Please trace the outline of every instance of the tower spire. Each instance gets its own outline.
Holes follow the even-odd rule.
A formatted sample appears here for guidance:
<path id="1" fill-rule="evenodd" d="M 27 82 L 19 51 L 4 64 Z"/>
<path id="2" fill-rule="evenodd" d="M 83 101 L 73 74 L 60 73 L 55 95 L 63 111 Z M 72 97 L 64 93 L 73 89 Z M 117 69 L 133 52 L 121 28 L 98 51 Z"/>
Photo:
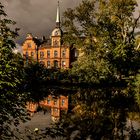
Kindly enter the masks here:
<path id="1" fill-rule="evenodd" d="M 56 22 L 56 27 L 59 28 L 60 28 L 60 13 L 59 0 L 58 2 L 57 9 Z"/>

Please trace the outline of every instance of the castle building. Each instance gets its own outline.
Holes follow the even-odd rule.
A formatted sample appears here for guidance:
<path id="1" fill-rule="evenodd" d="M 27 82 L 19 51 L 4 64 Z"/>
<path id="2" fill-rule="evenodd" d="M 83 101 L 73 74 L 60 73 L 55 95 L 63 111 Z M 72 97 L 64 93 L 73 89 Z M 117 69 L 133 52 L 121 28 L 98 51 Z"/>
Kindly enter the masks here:
<path id="1" fill-rule="evenodd" d="M 22 48 L 23 56 L 26 64 L 27 62 L 27 65 L 29 61 L 34 61 L 39 62 L 44 65 L 48 68 L 50 69 L 52 68 L 67 69 L 71 67 L 71 63 L 77 58 L 77 51 L 71 47 L 64 44 L 62 40 L 63 32 L 61 29 L 60 22 L 60 15 L 59 4 L 58 2 L 57 10 L 56 21 L 56 25 L 51 34 L 51 38 L 47 39 L 44 36 L 42 39 L 38 39 L 38 38 L 32 36 L 32 34 L 27 34 L 27 36 L 23 44 Z M 50 94 L 46 99 L 40 102 L 39 105 L 43 107 L 47 107 L 51 109 L 51 112 L 52 120 L 57 120 L 60 118 L 62 109 L 63 110 L 68 110 L 68 96 L 65 96 L 61 95 L 58 97 L 52 97 Z M 27 104 L 27 109 L 31 112 L 35 112 L 38 106 L 38 104 L 30 103 Z"/>
<path id="2" fill-rule="evenodd" d="M 66 69 L 71 67 L 72 60 L 74 60 L 74 57 L 78 57 L 76 55 L 77 52 L 73 49 L 72 51 L 72 47 L 65 45 L 62 40 L 63 32 L 61 29 L 60 24 L 60 16 L 59 3 L 58 3 L 56 19 L 56 25 L 51 34 L 51 37 L 48 39 L 47 40 L 44 36 L 42 39 L 38 39 L 38 38 L 32 36 L 32 34 L 27 34 L 26 40 L 24 42 L 22 47 L 24 59 L 26 60 L 26 63 L 28 63 L 28 61 L 32 59 L 32 60 L 40 62 L 40 63 L 45 65 L 48 68 L 55 68 Z"/>

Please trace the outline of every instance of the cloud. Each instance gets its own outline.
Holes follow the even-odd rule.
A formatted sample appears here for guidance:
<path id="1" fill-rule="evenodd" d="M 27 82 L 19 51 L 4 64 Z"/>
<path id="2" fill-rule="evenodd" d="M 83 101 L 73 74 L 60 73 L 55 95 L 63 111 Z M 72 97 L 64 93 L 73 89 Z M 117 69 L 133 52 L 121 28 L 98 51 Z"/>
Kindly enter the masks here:
<path id="1" fill-rule="evenodd" d="M 56 12 L 57 4 L 57 0 L 2 0 L 2 4 L 4 4 L 6 11 L 7 15 L 8 13 L 9 18 L 17 22 L 16 26 L 20 28 L 20 33 L 19 31 L 20 37 L 19 36 L 17 40 L 21 44 L 25 38 L 25 37 L 27 33 L 31 33 L 36 36 L 40 36 L 38 37 L 45 35 L 49 36 L 51 33 L 51 32 L 55 26 Z M 80 1 L 83 1 L 81 0 L 60 0 L 60 4 L 61 14 L 62 17 L 62 13 L 69 7 L 73 7 L 79 4 Z"/>
<path id="2" fill-rule="evenodd" d="M 51 32 L 55 26 L 56 14 L 57 0 L 1 0 L 2 4 L 4 4 L 7 15 L 8 13 L 9 18 L 17 22 L 16 27 L 20 28 L 20 33 L 19 31 L 20 36 L 17 39 L 17 43 L 18 43 L 22 44 L 23 40 L 24 40 L 27 33 L 31 33 L 35 36 L 41 37 L 41 36 L 45 35 L 49 36 L 51 33 Z M 58 0 L 60 1 L 60 5 L 61 17 L 62 15 L 62 14 L 66 9 L 70 7 L 72 8 L 79 4 L 82 0 Z M 139 6 L 140 8 L 140 0 L 137 0 L 139 4 Z"/>

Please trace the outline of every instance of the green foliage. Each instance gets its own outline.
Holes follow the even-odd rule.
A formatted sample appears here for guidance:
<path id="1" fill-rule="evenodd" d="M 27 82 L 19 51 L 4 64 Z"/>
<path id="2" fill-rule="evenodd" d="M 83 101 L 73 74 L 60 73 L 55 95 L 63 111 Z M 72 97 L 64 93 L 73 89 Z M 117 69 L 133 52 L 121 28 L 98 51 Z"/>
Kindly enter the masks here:
<path id="1" fill-rule="evenodd" d="M 23 75 L 23 63 L 22 58 L 19 54 L 15 54 L 11 51 L 15 46 L 14 39 L 17 35 L 17 31 L 12 31 L 9 26 L 14 24 L 16 23 L 12 21 L 5 18 L 6 17 L 6 13 L 4 12 L 2 4 L 0 2 L 0 18 L 1 16 L 0 23 L 0 139 L 3 140 L 8 139 L 8 138 L 13 136 L 13 134 L 12 129 L 19 124 L 20 120 L 25 121 L 27 116 L 25 109 L 25 97 L 23 93 L 21 91 L 21 86 Z"/>
<path id="2" fill-rule="evenodd" d="M 42 65 L 38 63 L 30 63 L 32 64 L 27 64 L 29 65 L 24 68 L 24 90 L 28 97 L 28 101 L 37 102 L 37 103 L 41 100 L 42 100 L 47 96 L 47 92 L 46 77 L 45 69 L 44 65 Z"/>
<path id="3" fill-rule="evenodd" d="M 69 84 L 68 74 L 67 70 L 53 69 L 48 69 L 43 65 L 37 62 L 32 62 L 34 63 L 29 63 L 24 69 L 24 80 L 23 87 L 24 91 L 28 98 L 27 100 L 30 101 L 38 103 L 49 95 L 54 95 L 58 96 L 61 94 L 66 94 L 66 89 L 69 88 L 67 84 L 68 82 Z"/>
<path id="4" fill-rule="evenodd" d="M 83 1 L 83 3 L 73 10 L 69 10 L 64 13 L 65 18 L 64 23 L 64 27 L 68 34 L 64 37 L 66 41 L 71 41 L 76 47 L 80 48 L 81 56 L 75 64 L 72 72 L 78 74 L 78 70 L 80 74 L 84 73 L 84 76 L 80 75 L 78 79 L 84 78 L 83 80 L 88 82 L 98 82 L 99 79 L 105 78 L 109 75 L 114 77 L 120 77 L 120 74 L 124 75 L 128 77 L 131 73 L 133 75 L 139 68 L 139 63 L 138 65 L 139 60 L 138 55 L 139 57 L 139 52 L 135 49 L 136 47 L 134 43 L 135 42 L 134 33 L 139 17 L 136 20 L 133 16 L 133 12 L 135 8 L 135 1 L 129 1 L 125 2 L 121 1 L 100 1 L 95 3 L 94 1 Z M 72 21 L 71 25 L 66 23 Z M 96 9 L 97 4 L 100 6 Z M 73 18 L 71 20 L 70 14 Z M 70 39 L 69 36 L 73 36 Z"/>
<path id="5" fill-rule="evenodd" d="M 73 9 L 68 9 L 64 14 L 63 26 L 66 32 L 64 35 L 63 40 L 68 44 L 79 50 L 79 56 L 77 61 L 73 64 L 73 68 L 68 71 L 55 70 L 51 69 L 49 70 L 38 64 L 32 64 L 25 68 L 25 91 L 29 93 L 30 99 L 35 102 L 38 102 L 48 95 L 54 93 L 58 95 L 64 92 L 70 93 L 69 96 L 70 106 L 67 114 L 62 115 L 60 121 L 54 126 L 43 131 L 43 133 L 36 135 L 40 138 L 44 138 L 49 135 L 52 137 L 62 136 L 68 139 L 79 139 L 83 140 L 88 138 L 96 140 L 105 139 L 125 139 L 126 135 L 124 132 L 128 131 L 131 140 L 132 138 L 138 139 L 139 133 L 132 128 L 128 129 L 127 126 L 127 121 L 129 112 L 138 111 L 136 108 L 139 102 L 139 80 L 135 81 L 139 74 L 140 64 L 140 53 L 137 47 L 137 43 L 134 37 L 135 30 L 138 25 L 140 16 L 135 19 L 133 15 L 136 5 L 136 1 L 132 0 L 125 1 L 123 0 L 107 0 L 109 1 L 101 0 L 97 1 L 91 0 L 84 0 L 79 6 Z"/>
<path id="6" fill-rule="evenodd" d="M 77 83 L 81 86 L 77 89 L 77 94 L 71 95 L 74 107 L 68 115 L 61 120 L 61 125 L 65 132 L 67 139 L 73 138 L 74 139 L 86 139 L 89 137 L 96 140 L 103 139 L 124 139 L 125 136 L 124 131 L 126 127 L 128 112 L 131 112 L 136 104 L 135 96 L 134 96 L 136 92 L 135 88 L 134 83 L 136 76 L 139 72 L 140 66 L 140 53 L 136 45 L 136 41 L 134 37 L 135 30 L 138 26 L 139 20 L 140 17 L 134 18 L 133 12 L 134 12 L 137 4 L 135 0 L 130 0 L 126 1 L 122 0 L 111 0 L 107 1 L 103 0 L 96 1 L 92 0 L 83 0 L 79 6 L 73 9 L 68 9 L 64 14 L 64 19 L 63 24 L 64 28 L 67 32 L 63 38 L 66 42 L 75 47 L 79 50 L 79 57 L 77 61 L 73 64 L 72 70 L 70 70 L 71 80 L 72 83 Z"/>

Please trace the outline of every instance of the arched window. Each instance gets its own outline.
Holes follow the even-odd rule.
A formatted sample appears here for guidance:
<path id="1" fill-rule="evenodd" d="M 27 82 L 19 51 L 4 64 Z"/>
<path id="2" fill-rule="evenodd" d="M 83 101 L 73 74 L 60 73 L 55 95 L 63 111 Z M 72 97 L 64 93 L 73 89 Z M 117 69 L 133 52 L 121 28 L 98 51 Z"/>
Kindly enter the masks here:
<path id="1" fill-rule="evenodd" d="M 55 58 L 58 57 L 58 51 L 56 49 L 54 52 L 54 56 Z"/>

